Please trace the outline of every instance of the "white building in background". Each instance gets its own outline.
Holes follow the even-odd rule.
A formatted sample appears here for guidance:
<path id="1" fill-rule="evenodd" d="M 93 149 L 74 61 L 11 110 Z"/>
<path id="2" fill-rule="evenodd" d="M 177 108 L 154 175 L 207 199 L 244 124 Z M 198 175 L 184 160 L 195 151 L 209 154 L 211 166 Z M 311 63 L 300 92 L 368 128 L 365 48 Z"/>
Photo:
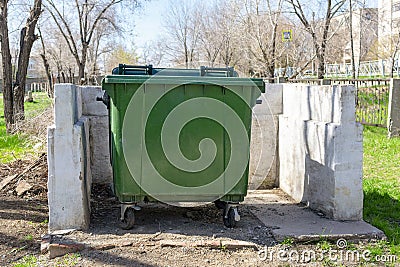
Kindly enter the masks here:
<path id="1" fill-rule="evenodd" d="M 399 35 L 400 33 L 400 0 L 378 0 L 379 20 L 378 33 L 378 37 L 380 42 L 385 42 L 385 38 L 387 40 L 388 36 Z M 386 49 L 390 49 L 390 45 L 388 45 Z"/>
<path id="2" fill-rule="evenodd" d="M 353 26 L 353 44 L 354 54 L 356 65 L 361 61 L 369 60 L 366 57 L 371 47 L 377 39 L 378 35 L 378 8 L 363 8 L 353 11 L 353 18 L 352 22 Z M 351 43 L 349 38 L 345 47 L 344 52 L 343 59 L 345 63 L 351 63 Z M 345 23 L 346 29 L 348 29 L 349 17 L 349 12 L 344 15 L 346 18 Z"/>

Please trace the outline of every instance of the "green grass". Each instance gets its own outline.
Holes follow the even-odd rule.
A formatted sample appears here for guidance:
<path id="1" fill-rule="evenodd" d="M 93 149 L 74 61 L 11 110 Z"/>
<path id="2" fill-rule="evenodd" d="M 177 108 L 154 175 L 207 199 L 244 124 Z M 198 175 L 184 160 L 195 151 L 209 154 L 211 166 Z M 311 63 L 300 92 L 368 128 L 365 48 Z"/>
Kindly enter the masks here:
<path id="1" fill-rule="evenodd" d="M 28 235 L 23 238 L 27 241 L 32 241 L 33 240 L 33 236 L 32 235 Z"/>
<path id="2" fill-rule="evenodd" d="M 364 220 L 384 231 L 388 239 L 387 247 L 392 254 L 400 255 L 400 138 L 387 139 L 387 130 L 383 128 L 365 126 L 364 132 L 364 178 L 363 182 L 364 194 Z"/>
<path id="3" fill-rule="evenodd" d="M 283 245 L 292 246 L 294 242 L 295 241 L 291 238 L 288 237 L 284 239 L 281 243 Z"/>
<path id="4" fill-rule="evenodd" d="M 28 135 L 22 133 L 12 134 L 6 134 L 6 128 L 4 118 L 3 101 L 3 97 L 0 93 L 0 163 L 6 163 L 18 159 L 23 158 L 28 155 L 33 155 L 37 153 L 34 148 L 34 144 Z M 27 119 L 39 114 L 52 104 L 52 99 L 48 98 L 46 93 L 36 92 L 38 93 L 33 93 L 34 102 L 30 103 L 25 103 L 25 114 Z"/>
<path id="5" fill-rule="evenodd" d="M 33 267 L 38 266 L 38 260 L 36 256 L 32 255 L 28 255 L 24 257 L 18 262 L 13 264 L 13 267 Z"/>
<path id="6" fill-rule="evenodd" d="M 389 102 L 389 92 L 387 91 L 380 90 L 380 95 L 379 93 L 372 90 L 367 91 L 368 89 L 366 90 L 359 90 L 357 94 L 358 98 L 359 104 L 363 106 L 373 106 L 378 105 L 387 106 Z"/>

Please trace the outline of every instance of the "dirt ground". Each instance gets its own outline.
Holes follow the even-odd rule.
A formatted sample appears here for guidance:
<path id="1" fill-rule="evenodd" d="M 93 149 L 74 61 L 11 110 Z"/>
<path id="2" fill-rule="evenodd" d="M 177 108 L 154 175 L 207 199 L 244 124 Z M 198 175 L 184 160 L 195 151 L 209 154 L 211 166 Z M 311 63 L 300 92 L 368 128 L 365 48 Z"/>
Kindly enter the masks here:
<path id="1" fill-rule="evenodd" d="M 41 237 L 47 230 L 47 202 L 45 199 L 35 198 L 20 198 L 13 196 L 9 196 L 2 194 L 0 196 L 0 266 L 7 266 L 28 254 L 38 254 L 40 251 L 40 245 Z"/>
<path id="2" fill-rule="evenodd" d="M 104 194 L 100 197 L 94 197 L 92 204 L 92 216 L 90 228 L 86 231 L 77 231 L 61 237 L 59 239 L 85 244 L 88 248 L 76 253 L 59 258 L 49 260 L 48 255 L 40 255 L 40 248 L 41 236 L 47 233 L 47 202 L 43 196 L 25 197 L 17 197 L 9 193 L 0 193 L 0 266 L 11 266 L 19 259 L 20 263 L 25 255 L 36 255 L 40 266 L 207 266 L 257 266 L 257 251 L 253 248 L 246 248 L 238 250 L 230 250 L 222 248 L 176 247 L 161 247 L 158 243 L 161 239 L 173 242 L 183 241 L 189 244 L 200 240 L 204 241 L 235 240 L 249 241 L 262 246 L 266 245 L 271 246 L 274 241 L 265 227 L 244 207 L 240 210 L 242 218 L 235 229 L 228 229 L 223 225 L 221 211 L 211 204 L 202 207 L 184 208 L 175 207 L 157 203 L 142 204 L 142 211 L 136 212 L 136 223 L 134 228 L 130 230 L 123 230 L 118 227 L 119 205 L 112 197 L 104 198 Z M 107 244 L 113 244 L 114 248 L 108 249 Z M 130 245 L 139 243 L 141 245 Z"/>
<path id="3" fill-rule="evenodd" d="M 136 212 L 136 223 L 132 230 L 123 230 L 118 227 L 119 205 L 106 186 L 97 186 L 92 189 L 92 215 L 90 228 L 85 231 L 74 231 L 65 235 L 52 237 L 55 242 L 79 244 L 85 246 L 82 250 L 49 260 L 49 253 L 41 254 L 40 248 L 42 237 L 47 233 L 48 213 L 45 183 L 47 177 L 46 160 L 44 155 L 37 160 L 18 161 L 8 165 L 0 165 L 0 182 L 6 178 L 15 175 L 15 179 L 0 191 L 0 266 L 34 266 L 201 266 L 359 266 L 359 262 L 333 262 L 326 258 L 306 262 L 300 261 L 276 260 L 277 251 L 301 251 L 306 249 L 323 250 L 324 248 L 317 244 L 292 244 L 289 240 L 278 245 L 271 234 L 271 229 L 262 224 L 250 211 L 250 207 L 245 205 L 240 206 L 241 221 L 232 230 L 223 225 L 221 211 L 212 204 L 199 207 L 184 208 L 158 203 L 142 204 L 142 210 Z M 16 189 L 21 180 L 32 186 L 18 197 Z M 234 249 L 221 243 L 233 244 L 244 240 L 253 246 Z M 221 244 L 216 246 L 194 246 L 194 244 Z M 373 266 L 382 266 L 375 262 Z"/>
<path id="4" fill-rule="evenodd" d="M 135 227 L 130 230 L 123 230 L 118 226 L 119 205 L 106 186 L 97 186 L 92 189 L 92 199 L 91 206 L 92 210 L 91 227 L 86 231 L 75 231 L 67 235 L 57 237 L 64 242 L 72 241 L 75 243 L 84 244 L 86 248 L 79 252 L 49 260 L 49 253 L 42 255 L 40 251 L 41 237 L 47 234 L 48 212 L 46 190 L 47 169 L 45 154 L 35 160 L 16 161 L 8 165 L 0 165 L 0 182 L 8 177 L 15 177 L 0 192 L 0 266 L 12 266 L 18 263 L 29 262 L 28 255 L 35 255 L 29 260 L 39 266 L 206 266 L 256 266 L 258 259 L 257 249 L 251 248 L 232 250 L 222 247 L 190 247 L 197 242 L 226 241 L 248 241 L 260 246 L 271 246 L 274 241 L 268 229 L 256 218 L 251 214 L 246 206 L 240 207 L 241 220 L 235 229 L 229 229 L 224 226 L 222 220 L 222 213 L 212 204 L 199 207 L 186 208 L 157 203 L 142 204 L 142 211 L 136 212 L 136 218 Z M 17 195 L 17 186 L 22 183 L 29 185 L 21 195 Z M 166 246 L 159 246 L 160 240 L 172 243 Z M 174 243 L 185 242 L 188 246 L 175 246 Z"/>

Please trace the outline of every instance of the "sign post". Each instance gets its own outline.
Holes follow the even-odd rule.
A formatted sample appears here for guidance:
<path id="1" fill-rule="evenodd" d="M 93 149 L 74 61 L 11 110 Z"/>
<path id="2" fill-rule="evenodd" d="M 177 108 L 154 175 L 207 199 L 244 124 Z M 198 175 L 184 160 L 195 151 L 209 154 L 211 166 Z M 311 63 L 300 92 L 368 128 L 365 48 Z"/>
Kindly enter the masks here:
<path id="1" fill-rule="evenodd" d="M 283 41 L 285 43 L 285 47 L 287 50 L 290 46 L 290 42 L 291 42 L 293 37 L 292 30 L 290 29 L 288 30 L 282 30 L 282 43 Z M 287 51 L 286 56 L 286 74 L 287 74 L 289 67 L 289 56 Z"/>

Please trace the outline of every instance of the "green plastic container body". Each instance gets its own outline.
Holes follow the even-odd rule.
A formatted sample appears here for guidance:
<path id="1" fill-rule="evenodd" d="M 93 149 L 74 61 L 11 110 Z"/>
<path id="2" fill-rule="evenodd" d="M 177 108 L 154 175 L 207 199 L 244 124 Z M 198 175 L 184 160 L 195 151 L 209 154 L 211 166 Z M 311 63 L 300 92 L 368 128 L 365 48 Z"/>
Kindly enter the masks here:
<path id="1" fill-rule="evenodd" d="M 245 129 L 249 145 L 251 132 L 252 109 L 264 88 L 263 80 L 231 77 L 202 77 L 131 75 L 108 75 L 103 79 L 102 87 L 110 97 L 109 113 L 110 117 L 110 148 L 114 187 L 115 193 L 121 203 L 136 203 L 145 200 L 153 201 L 158 200 L 170 202 L 206 202 L 218 199 L 231 202 L 242 202 L 247 192 L 248 181 L 250 146 L 246 147 L 243 151 L 231 151 L 231 141 L 228 133 L 221 124 L 209 118 L 201 117 L 192 120 L 186 123 L 179 133 L 179 147 L 183 155 L 190 160 L 195 160 L 202 156 L 198 146 L 204 138 L 211 138 L 216 148 L 215 158 L 208 167 L 197 171 L 190 171 L 179 169 L 169 161 L 163 150 L 161 132 L 165 121 L 170 113 L 181 104 L 189 100 L 200 100 L 197 104 L 202 105 L 202 99 L 211 99 L 228 105 L 240 120 Z M 235 152 L 239 159 L 246 162 L 243 173 L 234 185 L 228 187 L 232 182 L 224 171 L 227 167 L 233 152 Z M 155 175 L 155 170 L 170 183 L 179 187 L 179 191 L 160 183 L 148 184 L 148 180 L 152 180 Z M 198 192 L 194 188 L 211 183 L 217 179 L 219 181 L 209 190 Z M 226 109 L 216 110 L 216 113 L 225 113 Z M 226 119 L 229 114 L 222 114 Z M 208 109 L 206 103 L 203 109 Z"/>

